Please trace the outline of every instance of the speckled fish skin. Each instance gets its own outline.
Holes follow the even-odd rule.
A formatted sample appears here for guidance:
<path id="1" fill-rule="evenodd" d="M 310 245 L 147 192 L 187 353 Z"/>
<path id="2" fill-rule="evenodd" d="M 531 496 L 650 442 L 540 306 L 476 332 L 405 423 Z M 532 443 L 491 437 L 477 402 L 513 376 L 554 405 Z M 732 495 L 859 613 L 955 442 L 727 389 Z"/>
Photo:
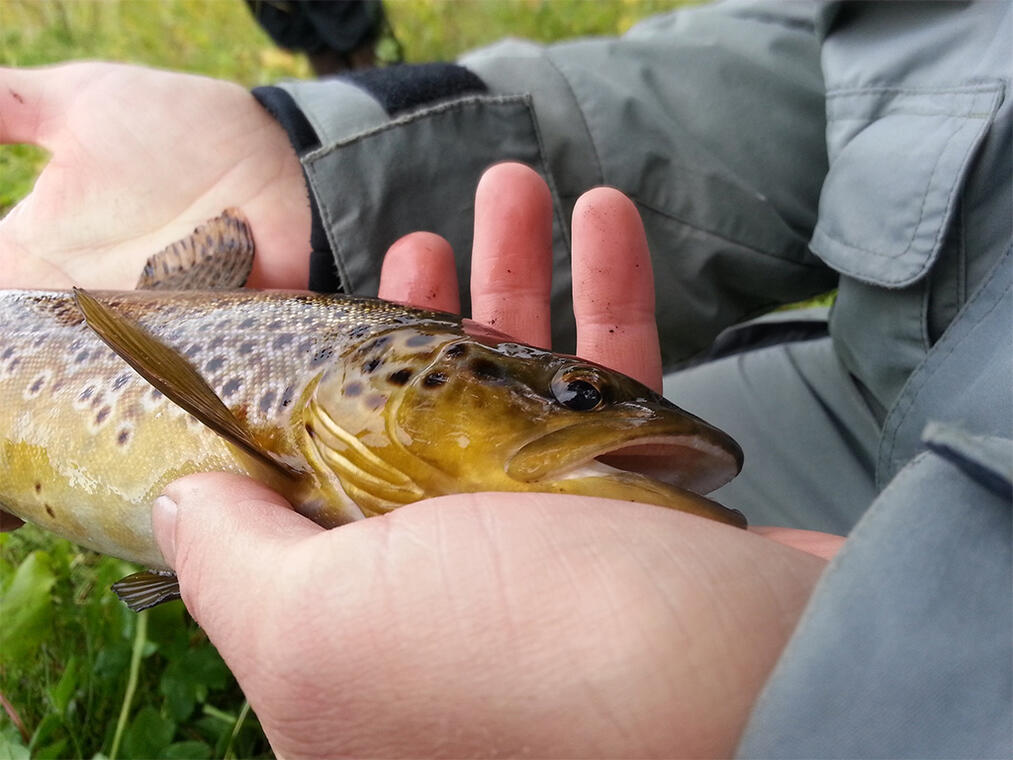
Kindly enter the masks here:
<path id="1" fill-rule="evenodd" d="M 531 490 L 607 495 L 661 504 L 741 525 L 739 514 L 653 479 L 596 464 L 594 456 L 628 445 L 684 442 L 682 450 L 715 472 L 703 478 L 709 488 L 737 473 L 742 454 L 727 436 L 615 372 L 475 331 L 453 315 L 414 309 L 373 299 L 242 290 L 205 292 L 95 292 L 94 297 L 185 358 L 248 429 L 261 448 L 299 474 L 289 479 L 243 452 L 153 388 L 98 337 L 85 322 L 72 293 L 0 290 L 0 319 L 5 326 L 0 345 L 0 508 L 90 548 L 155 568 L 165 566 L 151 534 L 150 503 L 170 481 L 193 472 L 226 471 L 250 475 L 285 494 L 302 513 L 328 528 L 423 498 L 458 491 Z M 562 407 L 552 388 L 575 378 L 604 387 L 600 408 L 576 411 Z"/>

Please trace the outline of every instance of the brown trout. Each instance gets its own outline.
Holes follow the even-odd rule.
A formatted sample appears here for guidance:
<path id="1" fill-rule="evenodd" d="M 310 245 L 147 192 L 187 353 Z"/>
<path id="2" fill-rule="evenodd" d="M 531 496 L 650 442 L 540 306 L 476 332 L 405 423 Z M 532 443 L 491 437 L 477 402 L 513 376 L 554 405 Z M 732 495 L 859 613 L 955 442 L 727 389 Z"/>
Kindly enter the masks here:
<path id="1" fill-rule="evenodd" d="M 633 500 L 682 510 L 742 527 L 743 515 L 700 496 L 733 478 L 742 465 L 741 451 L 731 438 L 631 379 L 592 363 L 528 346 L 457 316 L 358 297 L 239 290 L 162 292 L 0 291 L 0 319 L 6 326 L 0 347 L 0 508 L 94 550 L 152 567 L 118 584 L 117 593 L 137 610 L 179 595 L 152 536 L 149 506 L 169 481 L 190 473 L 219 470 L 250 475 L 282 493 L 299 512 L 326 528 L 382 513 L 429 496 L 475 491 L 542 491 Z"/>

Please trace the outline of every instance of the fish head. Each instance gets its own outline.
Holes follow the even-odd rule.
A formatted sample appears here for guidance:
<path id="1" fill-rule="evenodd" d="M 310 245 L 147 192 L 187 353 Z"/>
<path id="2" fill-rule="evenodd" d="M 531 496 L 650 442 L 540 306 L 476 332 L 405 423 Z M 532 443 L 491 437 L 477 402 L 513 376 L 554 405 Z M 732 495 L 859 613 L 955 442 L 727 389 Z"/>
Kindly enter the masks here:
<path id="1" fill-rule="evenodd" d="M 471 326 L 467 333 L 429 334 L 430 339 L 409 335 L 388 335 L 384 353 L 352 363 L 352 380 L 348 362 L 325 373 L 314 392 L 307 415 L 317 449 L 338 474 L 345 492 L 373 514 L 420 498 L 461 491 L 534 491 L 604 496 L 678 508 L 744 526 L 742 515 L 701 497 L 731 479 L 741 470 L 742 452 L 732 438 L 627 376 L 590 362 L 521 344 L 487 329 Z M 356 399 L 365 395 L 371 400 L 359 403 L 358 422 L 350 423 L 349 388 Z M 425 343 L 425 351 L 405 351 L 411 342 Z"/>

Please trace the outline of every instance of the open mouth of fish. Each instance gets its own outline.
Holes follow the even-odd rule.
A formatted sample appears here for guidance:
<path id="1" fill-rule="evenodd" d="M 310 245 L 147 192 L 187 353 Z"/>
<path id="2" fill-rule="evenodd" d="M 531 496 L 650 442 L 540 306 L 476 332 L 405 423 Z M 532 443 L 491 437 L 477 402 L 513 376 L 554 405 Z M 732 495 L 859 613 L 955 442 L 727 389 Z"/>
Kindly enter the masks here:
<path id="1" fill-rule="evenodd" d="M 719 431 L 709 428 L 706 434 L 666 433 L 648 434 L 634 427 L 624 430 L 609 430 L 614 434 L 603 440 L 599 425 L 578 424 L 555 431 L 525 445 L 512 458 L 507 467 L 510 476 L 527 482 L 555 480 L 578 477 L 604 477 L 618 471 L 659 482 L 701 495 L 708 493 L 730 481 L 742 467 L 742 452 L 733 440 Z"/>

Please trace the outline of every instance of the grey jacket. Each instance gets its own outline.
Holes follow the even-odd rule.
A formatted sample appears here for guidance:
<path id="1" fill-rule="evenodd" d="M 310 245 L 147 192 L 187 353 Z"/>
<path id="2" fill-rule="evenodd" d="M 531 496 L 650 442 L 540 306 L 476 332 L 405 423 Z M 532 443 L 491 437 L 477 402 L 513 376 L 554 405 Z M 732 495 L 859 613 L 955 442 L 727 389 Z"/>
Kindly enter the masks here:
<path id="1" fill-rule="evenodd" d="M 463 283 L 467 281 L 474 189 L 482 170 L 498 160 L 521 160 L 547 178 L 556 204 L 554 300 L 557 348 L 572 349 L 573 325 L 569 306 L 568 217 L 577 196 L 594 185 L 609 184 L 627 193 L 641 210 L 654 258 L 660 331 L 666 366 L 673 369 L 705 348 L 722 328 L 777 306 L 838 287 L 829 325 L 835 351 L 881 427 L 875 474 L 880 493 L 834 562 L 761 698 L 740 749 L 742 756 L 1009 756 L 1013 751 L 1010 636 L 1013 630 L 1010 555 L 1013 448 L 1013 192 L 1010 82 L 1013 69 L 1013 12 L 1009 3 L 800 3 L 725 2 L 650 19 L 619 39 L 587 39 L 546 46 L 510 40 L 465 56 L 458 66 L 406 67 L 329 81 L 282 84 L 256 93 L 286 127 L 302 159 L 315 207 L 315 272 L 334 266 L 335 281 L 349 292 L 376 293 L 382 251 L 409 230 L 428 229 L 445 235 L 459 252 Z"/>

